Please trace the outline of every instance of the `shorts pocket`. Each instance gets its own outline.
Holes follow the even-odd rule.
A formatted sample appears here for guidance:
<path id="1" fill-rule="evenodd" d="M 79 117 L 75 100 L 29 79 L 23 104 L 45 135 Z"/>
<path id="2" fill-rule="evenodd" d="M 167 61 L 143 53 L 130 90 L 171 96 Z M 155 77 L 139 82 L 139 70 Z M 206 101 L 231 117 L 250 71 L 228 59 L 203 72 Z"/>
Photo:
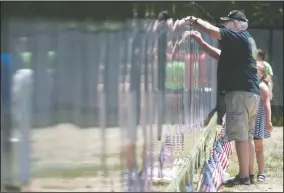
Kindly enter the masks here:
<path id="1" fill-rule="evenodd" d="M 248 135 L 248 132 L 245 132 L 244 121 L 244 114 L 242 113 L 233 113 L 227 112 L 226 117 L 226 134 L 228 137 L 229 138 L 235 138 L 239 139 L 244 137 L 244 134 Z"/>

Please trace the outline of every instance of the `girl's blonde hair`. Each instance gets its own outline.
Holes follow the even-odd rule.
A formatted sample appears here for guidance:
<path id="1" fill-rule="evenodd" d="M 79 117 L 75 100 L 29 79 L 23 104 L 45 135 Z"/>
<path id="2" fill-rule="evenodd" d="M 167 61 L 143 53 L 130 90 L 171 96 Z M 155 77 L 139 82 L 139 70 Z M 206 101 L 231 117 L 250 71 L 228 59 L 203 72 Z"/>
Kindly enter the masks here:
<path id="1" fill-rule="evenodd" d="M 273 96 L 272 90 L 273 88 L 273 84 L 271 80 L 270 79 L 270 78 L 266 73 L 267 70 L 265 65 L 261 62 L 257 62 L 257 69 L 261 71 L 263 75 L 260 79 L 260 81 L 265 83 L 267 85 L 271 95 L 271 100 Z"/>

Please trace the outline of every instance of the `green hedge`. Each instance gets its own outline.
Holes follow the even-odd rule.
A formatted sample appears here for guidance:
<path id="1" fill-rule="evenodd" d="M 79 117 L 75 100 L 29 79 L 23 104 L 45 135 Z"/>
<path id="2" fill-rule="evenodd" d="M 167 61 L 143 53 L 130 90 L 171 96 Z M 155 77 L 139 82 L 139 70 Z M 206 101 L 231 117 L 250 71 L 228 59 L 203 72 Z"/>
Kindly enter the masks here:
<path id="1" fill-rule="evenodd" d="M 273 116 L 272 118 L 272 122 L 273 126 L 283 126 L 283 116 Z"/>

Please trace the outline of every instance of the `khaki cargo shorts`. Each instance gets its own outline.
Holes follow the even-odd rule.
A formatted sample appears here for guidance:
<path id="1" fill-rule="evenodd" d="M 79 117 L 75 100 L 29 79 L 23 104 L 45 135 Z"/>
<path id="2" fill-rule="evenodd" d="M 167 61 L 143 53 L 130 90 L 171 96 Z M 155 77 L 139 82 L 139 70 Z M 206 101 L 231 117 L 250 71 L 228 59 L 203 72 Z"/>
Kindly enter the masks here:
<path id="1" fill-rule="evenodd" d="M 241 140 L 253 140 L 252 133 L 254 128 L 255 120 L 259 106 L 260 96 L 251 92 L 239 91 L 232 91 L 225 94 L 226 114 L 226 128 L 225 130 L 228 141 Z"/>

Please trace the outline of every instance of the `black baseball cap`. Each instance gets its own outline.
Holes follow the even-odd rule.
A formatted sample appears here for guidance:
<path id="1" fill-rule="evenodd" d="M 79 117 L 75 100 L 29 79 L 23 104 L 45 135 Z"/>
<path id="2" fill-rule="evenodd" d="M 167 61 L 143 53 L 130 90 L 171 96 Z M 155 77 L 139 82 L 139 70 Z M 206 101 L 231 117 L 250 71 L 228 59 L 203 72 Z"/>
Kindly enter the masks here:
<path id="1" fill-rule="evenodd" d="M 158 15 L 158 16 L 157 20 L 160 21 L 167 21 L 170 17 L 169 13 L 167 12 L 169 11 L 161 11 Z"/>
<path id="2" fill-rule="evenodd" d="M 248 20 L 243 12 L 242 12 L 238 10 L 234 10 L 232 11 L 231 11 L 227 17 L 221 17 L 220 19 L 224 21 L 235 20 L 246 22 L 248 22 Z"/>

